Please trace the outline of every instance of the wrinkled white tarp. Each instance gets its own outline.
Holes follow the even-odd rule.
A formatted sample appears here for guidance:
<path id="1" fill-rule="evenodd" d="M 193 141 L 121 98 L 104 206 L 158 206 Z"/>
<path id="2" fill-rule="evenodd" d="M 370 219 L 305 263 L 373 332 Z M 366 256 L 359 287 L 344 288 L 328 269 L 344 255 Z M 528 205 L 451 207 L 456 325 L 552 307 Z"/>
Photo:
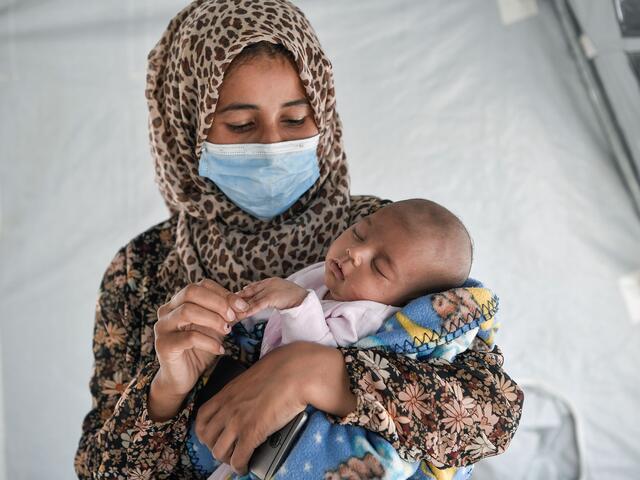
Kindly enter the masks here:
<path id="1" fill-rule="evenodd" d="M 640 329 L 629 321 L 618 287 L 618 277 L 640 267 L 640 221 L 635 217 L 551 9 L 540 1 L 538 15 L 504 27 L 493 0 L 297 1 L 310 18 L 335 67 L 338 109 L 343 119 L 354 193 L 369 193 L 396 199 L 420 196 L 440 201 L 462 217 L 475 239 L 476 255 L 472 273 L 500 295 L 503 328 L 498 341 L 506 356 L 506 370 L 517 379 L 541 379 L 573 403 L 583 428 L 588 468 L 592 478 L 637 479 L 640 466 L 640 416 L 636 410 L 640 393 Z M 168 216 L 155 184 L 148 144 L 144 87 L 146 56 L 171 18 L 186 3 L 172 0 L 86 1 L 0 1 L 0 324 L 7 478 L 73 478 L 72 462 L 83 418 L 90 408 L 89 388 L 94 307 L 100 278 L 118 248 L 142 231 Z M 526 420 L 529 430 L 516 437 L 509 453 L 479 465 L 476 478 L 526 478 L 526 464 L 541 445 L 530 433 L 546 428 L 534 407 Z M 574 476 L 575 459 L 557 460 L 562 479 Z M 568 435 L 565 449 L 573 448 Z"/>

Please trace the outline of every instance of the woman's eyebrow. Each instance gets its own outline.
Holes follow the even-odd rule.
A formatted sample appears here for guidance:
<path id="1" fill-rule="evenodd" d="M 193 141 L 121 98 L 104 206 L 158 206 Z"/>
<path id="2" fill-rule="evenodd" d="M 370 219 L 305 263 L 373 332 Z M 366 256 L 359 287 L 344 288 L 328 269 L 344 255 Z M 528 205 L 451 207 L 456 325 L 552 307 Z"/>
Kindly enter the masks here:
<path id="1" fill-rule="evenodd" d="M 287 107 L 299 105 L 308 105 L 309 103 L 307 99 L 305 98 L 295 100 L 291 101 L 282 104 L 282 107 Z"/>
<path id="2" fill-rule="evenodd" d="M 235 102 L 228 105 L 217 112 L 219 114 L 221 114 L 231 110 L 259 110 L 259 106 L 254 104 L 250 104 L 242 103 Z M 308 105 L 309 101 L 305 98 L 300 98 L 302 99 L 293 100 L 282 104 L 281 107 L 285 108 L 298 105 Z"/>
<path id="3" fill-rule="evenodd" d="M 252 104 L 234 103 L 232 103 L 217 112 L 219 114 L 221 114 L 231 110 L 257 110 L 260 108 L 256 105 Z"/>

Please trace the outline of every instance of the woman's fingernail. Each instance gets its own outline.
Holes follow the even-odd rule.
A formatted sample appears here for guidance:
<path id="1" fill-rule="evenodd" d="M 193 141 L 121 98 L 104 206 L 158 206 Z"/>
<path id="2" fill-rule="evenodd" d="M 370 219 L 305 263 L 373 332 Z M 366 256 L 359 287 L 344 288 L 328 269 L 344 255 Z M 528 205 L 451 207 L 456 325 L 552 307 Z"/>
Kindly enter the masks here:
<path id="1" fill-rule="evenodd" d="M 236 320 L 236 316 L 234 311 L 230 308 L 228 308 L 227 313 L 227 321 L 231 322 Z"/>
<path id="2" fill-rule="evenodd" d="M 236 299 L 234 303 L 234 304 L 239 310 L 246 311 L 249 307 L 249 305 L 244 300 L 240 299 Z"/>
<path id="3" fill-rule="evenodd" d="M 225 350 L 223 346 L 220 346 L 220 353 L 223 354 L 225 353 Z"/>
<path id="4" fill-rule="evenodd" d="M 231 330 L 231 326 L 230 324 L 226 324 L 224 325 L 224 329 L 226 332 L 230 332 Z"/>

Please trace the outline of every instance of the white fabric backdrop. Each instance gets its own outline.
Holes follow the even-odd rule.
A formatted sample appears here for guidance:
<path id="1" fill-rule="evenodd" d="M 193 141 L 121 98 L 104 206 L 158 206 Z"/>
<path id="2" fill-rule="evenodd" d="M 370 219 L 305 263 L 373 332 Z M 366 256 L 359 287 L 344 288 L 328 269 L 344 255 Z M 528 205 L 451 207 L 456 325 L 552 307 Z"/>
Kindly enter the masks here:
<path id="1" fill-rule="evenodd" d="M 640 268 L 640 221 L 635 217 L 552 12 L 544 1 L 537 16 L 504 27 L 494 0 L 310 1 L 297 2 L 309 17 L 333 63 L 354 193 L 375 194 L 397 200 L 417 196 L 438 200 L 462 217 L 474 237 L 477 257 L 471 274 L 493 288 L 501 299 L 499 343 L 506 355 L 506 370 L 518 380 L 540 379 L 574 403 L 583 430 L 590 478 L 637 479 L 640 466 L 640 416 L 636 410 L 640 389 L 638 380 L 640 327 L 630 322 L 616 283 L 620 275 Z M 154 181 L 147 137 L 144 86 L 146 56 L 173 15 L 186 3 L 174 0 L 113 0 L 108 2 L 21 0 L 0 0 L 0 316 L 7 479 L 74 478 L 72 463 L 83 418 L 90 408 L 89 389 L 94 307 L 100 278 L 117 249 L 132 237 L 168 216 Z M 507 454 L 480 464 L 476 478 L 524 478 L 540 439 L 522 427 Z M 522 425 L 536 427 L 538 408 L 533 394 Z M 572 478 L 572 458 L 557 461 L 558 478 Z"/>

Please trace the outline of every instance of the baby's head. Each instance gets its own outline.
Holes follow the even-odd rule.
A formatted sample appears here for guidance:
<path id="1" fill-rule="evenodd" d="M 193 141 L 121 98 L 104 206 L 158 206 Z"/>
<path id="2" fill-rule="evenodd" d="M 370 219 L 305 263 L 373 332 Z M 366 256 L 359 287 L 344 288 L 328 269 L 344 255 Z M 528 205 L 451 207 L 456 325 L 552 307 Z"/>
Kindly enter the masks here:
<path id="1" fill-rule="evenodd" d="M 344 231 L 331 245 L 325 260 L 325 282 L 331 293 L 332 298 L 343 301 L 370 300 L 392 305 L 401 306 L 418 296 L 461 286 L 468 277 L 472 260 L 472 242 L 464 225 L 453 213 L 437 203 L 422 199 L 412 199 L 393 203 L 364 218 Z"/>

